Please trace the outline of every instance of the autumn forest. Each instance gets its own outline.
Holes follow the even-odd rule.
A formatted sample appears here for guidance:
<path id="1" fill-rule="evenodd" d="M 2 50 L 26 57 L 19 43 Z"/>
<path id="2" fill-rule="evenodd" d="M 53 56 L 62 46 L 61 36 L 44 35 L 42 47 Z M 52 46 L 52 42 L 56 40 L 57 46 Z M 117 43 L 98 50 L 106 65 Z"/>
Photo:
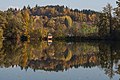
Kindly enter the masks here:
<path id="1" fill-rule="evenodd" d="M 6 11 L 0 11 L 0 34 L 1 38 L 2 36 L 7 39 L 7 38 L 20 40 L 22 38 L 33 39 L 37 39 L 42 40 L 46 38 L 49 32 L 50 33 L 53 35 L 54 39 L 63 39 L 77 37 L 77 39 L 81 38 L 86 39 L 105 39 L 114 40 L 119 39 L 120 30 L 119 32 L 120 21 L 119 16 L 120 18 L 119 12 L 120 14 L 119 6 L 120 8 L 120 2 L 119 0 L 115 3 L 118 5 L 116 8 L 111 8 L 113 7 L 109 4 L 106 5 L 106 7 L 104 7 L 102 12 L 98 12 L 91 10 L 85 10 L 71 9 L 66 6 L 61 6 L 57 5 L 53 6 L 52 5 L 46 6 L 41 7 L 37 5 L 36 6 L 32 8 L 28 5 L 27 7 L 25 6 L 24 5 L 23 9 L 19 9 L 15 8 L 16 9 L 10 8 Z"/>
<path id="2" fill-rule="evenodd" d="M 120 37 L 120 0 L 115 1 L 116 6 L 113 7 L 109 2 L 102 8 L 102 11 L 97 11 L 90 9 L 73 9 L 65 5 L 52 5 L 40 6 L 36 4 L 33 8 L 30 5 L 24 6 L 21 8 L 7 8 L 7 10 L 0 10 L 0 80 L 57 80 L 110 80 L 120 80 L 120 41 L 119 43 Z M 5 76 L 8 75 L 8 77 Z"/>

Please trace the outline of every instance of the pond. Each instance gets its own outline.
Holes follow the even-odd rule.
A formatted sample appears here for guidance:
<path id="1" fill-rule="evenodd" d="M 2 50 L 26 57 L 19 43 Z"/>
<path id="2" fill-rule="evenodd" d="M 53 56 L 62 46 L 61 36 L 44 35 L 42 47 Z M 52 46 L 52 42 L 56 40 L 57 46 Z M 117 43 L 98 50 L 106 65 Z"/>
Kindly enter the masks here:
<path id="1" fill-rule="evenodd" d="M 14 40 L 10 41 L 3 41 L 0 48 L 0 80 L 120 80 L 120 48 L 119 43 L 115 43 L 97 42 L 72 42 L 66 43 L 68 42 L 63 42 L 53 41 L 53 43 L 51 44 L 46 43 L 48 42 L 43 41 L 41 42 L 37 41 L 23 42 L 12 41 Z"/>

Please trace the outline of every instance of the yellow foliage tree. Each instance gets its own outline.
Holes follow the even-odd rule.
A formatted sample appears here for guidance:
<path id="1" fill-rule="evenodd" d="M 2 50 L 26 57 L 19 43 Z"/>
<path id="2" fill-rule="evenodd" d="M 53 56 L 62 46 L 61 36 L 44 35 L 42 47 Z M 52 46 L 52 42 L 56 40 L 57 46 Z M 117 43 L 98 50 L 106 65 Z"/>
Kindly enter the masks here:
<path id="1" fill-rule="evenodd" d="M 73 22 L 70 16 L 64 16 L 65 20 L 64 20 L 67 27 L 71 27 Z"/>
<path id="2" fill-rule="evenodd" d="M 28 10 L 24 10 L 22 13 L 24 25 L 25 30 L 24 33 L 26 35 L 28 35 L 29 21 L 30 19 L 29 11 Z"/>

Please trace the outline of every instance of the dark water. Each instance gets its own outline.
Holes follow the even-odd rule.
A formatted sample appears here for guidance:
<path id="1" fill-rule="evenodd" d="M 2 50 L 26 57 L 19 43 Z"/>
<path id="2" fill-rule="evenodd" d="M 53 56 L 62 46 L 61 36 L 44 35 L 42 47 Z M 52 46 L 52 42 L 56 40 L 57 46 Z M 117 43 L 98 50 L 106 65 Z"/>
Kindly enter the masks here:
<path id="1" fill-rule="evenodd" d="M 4 41 L 0 43 L 0 80 L 120 80 L 120 47 L 119 43 L 107 43 L 101 42 L 97 43 L 93 42 L 89 43 L 90 42 L 69 43 L 63 42 L 54 42 L 51 44 L 49 46 L 47 42 L 39 42 L 35 41 L 27 42 L 21 43 L 23 42 L 8 41 Z"/>

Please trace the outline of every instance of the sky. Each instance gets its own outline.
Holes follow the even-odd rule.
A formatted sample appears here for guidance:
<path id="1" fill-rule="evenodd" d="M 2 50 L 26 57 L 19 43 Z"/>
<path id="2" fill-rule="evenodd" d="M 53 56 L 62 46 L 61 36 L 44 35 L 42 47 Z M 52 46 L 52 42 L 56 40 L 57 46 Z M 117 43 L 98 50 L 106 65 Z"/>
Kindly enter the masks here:
<path id="1" fill-rule="evenodd" d="M 114 8 L 116 5 L 116 0 L 0 0 L 0 10 L 7 10 L 9 7 L 16 8 L 14 7 L 19 8 L 23 8 L 24 4 L 25 6 L 30 5 L 30 7 L 32 7 L 36 5 L 37 4 L 39 6 L 54 5 L 64 5 L 69 7 L 69 8 L 82 10 L 83 9 L 89 9 L 97 11 L 101 11 L 104 6 L 106 6 L 107 3 L 110 3 Z"/>

